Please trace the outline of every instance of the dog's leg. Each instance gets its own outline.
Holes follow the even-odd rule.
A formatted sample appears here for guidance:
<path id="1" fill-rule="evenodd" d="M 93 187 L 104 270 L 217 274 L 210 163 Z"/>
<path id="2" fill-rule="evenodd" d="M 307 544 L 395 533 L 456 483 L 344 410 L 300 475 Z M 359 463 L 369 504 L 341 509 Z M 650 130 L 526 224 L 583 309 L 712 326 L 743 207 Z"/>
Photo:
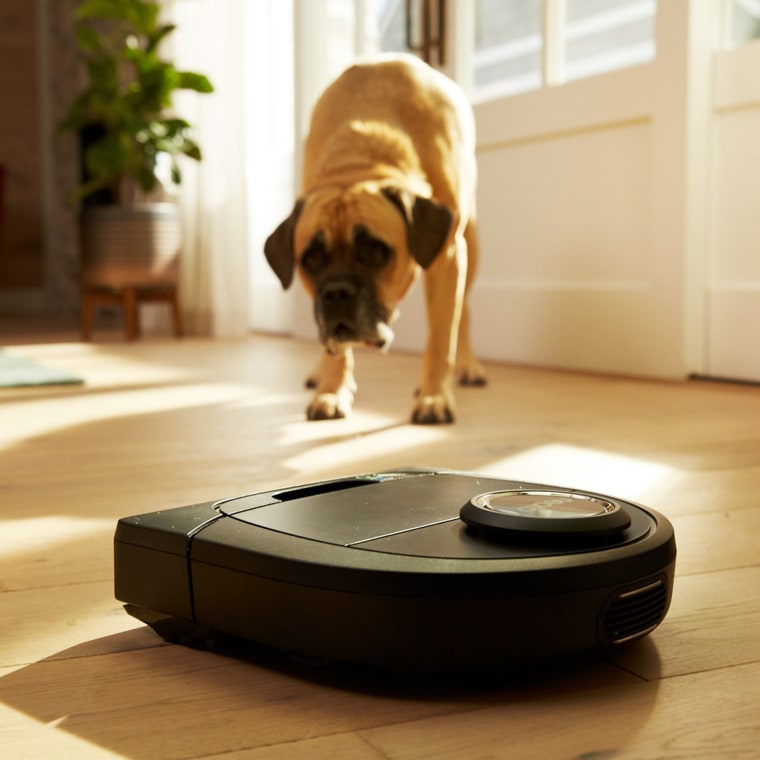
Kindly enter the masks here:
<path id="1" fill-rule="evenodd" d="M 485 370 L 475 355 L 471 345 L 470 324 L 470 313 L 468 301 L 466 299 L 462 307 L 462 313 L 460 321 L 456 363 L 456 377 L 459 384 L 465 386 L 483 386 L 487 384 L 487 378 Z"/>
<path id="2" fill-rule="evenodd" d="M 453 389 L 453 380 L 458 331 L 463 301 L 467 262 L 466 243 L 462 235 L 457 235 L 453 249 L 436 261 L 426 273 L 425 292 L 428 323 L 428 340 L 423 357 L 422 378 L 412 416 L 412 422 L 420 424 L 451 423 L 455 418 L 455 409 Z"/>
<path id="3" fill-rule="evenodd" d="M 325 360 L 322 354 L 316 363 L 313 369 L 307 376 L 304 384 L 307 389 L 314 389 L 318 388 L 321 375 L 322 375 L 322 367 Z"/>
<path id="4" fill-rule="evenodd" d="M 464 234 L 467 246 L 468 258 L 466 283 L 458 336 L 456 366 L 456 376 L 460 385 L 481 386 L 488 382 L 484 368 L 478 360 L 472 348 L 471 339 L 469 296 L 470 289 L 476 273 L 479 249 L 478 244 L 477 227 L 474 219 L 470 219 L 465 229 Z"/>
<path id="5" fill-rule="evenodd" d="M 311 376 L 310 379 L 315 380 L 316 392 L 307 409 L 307 419 L 312 420 L 319 420 L 343 418 L 347 416 L 351 410 L 356 389 L 356 385 L 354 377 L 354 361 L 352 349 L 348 348 L 338 354 L 323 354 L 318 372 L 318 377 Z"/>

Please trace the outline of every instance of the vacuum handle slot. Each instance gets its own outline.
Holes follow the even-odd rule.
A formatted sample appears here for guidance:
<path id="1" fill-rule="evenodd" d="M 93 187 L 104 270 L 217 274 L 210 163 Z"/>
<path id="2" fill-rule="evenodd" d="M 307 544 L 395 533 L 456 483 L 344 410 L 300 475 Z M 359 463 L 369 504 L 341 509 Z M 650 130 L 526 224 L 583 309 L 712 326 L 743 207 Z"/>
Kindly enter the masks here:
<path id="1" fill-rule="evenodd" d="M 430 474 L 427 470 L 410 468 L 406 470 L 402 469 L 398 471 L 376 473 L 357 477 L 345 478 L 304 485 L 271 494 L 272 498 L 281 501 L 288 501 L 315 496 L 388 481 Z"/>
<path id="2" fill-rule="evenodd" d="M 297 487 L 272 494 L 272 498 L 279 501 L 290 501 L 358 487 L 368 485 L 379 481 L 368 479 L 341 479 Z"/>

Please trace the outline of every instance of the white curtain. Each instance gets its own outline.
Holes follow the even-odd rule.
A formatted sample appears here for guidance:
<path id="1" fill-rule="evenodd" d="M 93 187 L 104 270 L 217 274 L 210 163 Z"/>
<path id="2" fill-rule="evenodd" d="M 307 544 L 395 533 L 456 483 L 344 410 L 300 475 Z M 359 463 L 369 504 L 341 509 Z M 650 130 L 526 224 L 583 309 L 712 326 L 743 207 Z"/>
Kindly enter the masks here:
<path id="1" fill-rule="evenodd" d="M 211 94 L 179 93 L 175 96 L 174 111 L 191 123 L 203 154 L 202 162 L 182 161 L 183 180 L 179 196 L 184 222 L 184 242 L 180 286 L 180 297 L 186 329 L 190 333 L 216 336 L 240 336 L 248 331 L 249 322 L 245 96 L 246 86 L 244 0 L 170 0 L 166 5 L 167 17 L 178 25 L 167 46 L 178 68 L 202 73 L 209 77 L 216 90 Z"/>

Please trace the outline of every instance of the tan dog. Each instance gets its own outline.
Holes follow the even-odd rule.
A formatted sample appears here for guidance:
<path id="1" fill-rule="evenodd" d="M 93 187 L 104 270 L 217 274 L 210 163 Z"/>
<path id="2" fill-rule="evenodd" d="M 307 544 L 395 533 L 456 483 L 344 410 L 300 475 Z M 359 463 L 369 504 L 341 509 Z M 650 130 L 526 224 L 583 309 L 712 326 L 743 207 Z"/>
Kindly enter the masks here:
<path id="1" fill-rule="evenodd" d="M 352 345 L 365 344 L 387 349 L 393 337 L 391 326 L 399 302 L 424 270 L 425 290 L 429 333 L 412 421 L 419 423 L 451 422 L 454 418 L 453 374 L 464 384 L 484 384 L 486 375 L 471 350 L 466 292 L 474 275 L 477 252 L 475 220 L 475 138 L 472 111 L 462 91 L 450 80 L 412 56 L 393 56 L 350 67 L 324 92 L 314 109 L 304 155 L 302 192 L 290 216 L 271 234 L 265 245 L 265 256 L 285 288 L 291 285 L 295 269 L 312 298 L 324 353 L 314 378 L 309 379 L 317 391 L 306 413 L 309 419 L 343 418 L 351 409 L 355 390 Z"/>

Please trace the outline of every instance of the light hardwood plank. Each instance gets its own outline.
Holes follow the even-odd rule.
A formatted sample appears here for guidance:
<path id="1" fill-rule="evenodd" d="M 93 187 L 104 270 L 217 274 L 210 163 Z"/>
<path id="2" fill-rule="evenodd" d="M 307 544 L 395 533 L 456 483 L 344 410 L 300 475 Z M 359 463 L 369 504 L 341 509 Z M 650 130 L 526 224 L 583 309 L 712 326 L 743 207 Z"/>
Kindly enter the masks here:
<path id="1" fill-rule="evenodd" d="M 684 758 L 706 760 L 750 760 L 756 758 L 760 732 L 756 707 L 760 698 L 760 664 L 632 685 L 628 687 L 579 693 L 572 699 L 547 693 L 535 700 L 512 701 L 458 715 L 454 719 L 438 717 L 360 732 L 361 736 L 391 760 L 457 760 L 464 758 L 508 757 L 514 760 L 532 760 L 537 757 L 556 758 L 621 758 L 628 760 L 655 760 L 661 758 Z"/>
<path id="2" fill-rule="evenodd" d="M 741 510 L 756 510 L 758 504 L 755 490 L 760 480 L 760 467 L 730 467 L 726 469 L 686 472 L 674 475 L 668 483 L 662 483 L 651 495 L 651 506 L 672 515 L 689 515 L 706 512 L 735 513 Z"/>
<path id="3" fill-rule="evenodd" d="M 638 650 L 622 650 L 612 660 L 649 680 L 760 662 L 760 639 L 758 625 L 760 618 L 760 568 L 753 567 L 738 570 L 676 578 L 671 608 L 665 620 L 652 636 L 657 649 L 657 658 L 642 659 Z"/>
<path id="4" fill-rule="evenodd" d="M 387 756 L 372 747 L 355 733 L 346 733 L 256 748 L 249 748 L 219 755 L 209 755 L 205 760 L 387 760 Z"/>
<path id="5" fill-rule="evenodd" d="M 676 534 L 678 547 L 677 567 L 680 575 L 686 575 L 710 572 L 736 568 L 748 568 L 760 565 L 760 510 L 742 509 L 738 510 L 722 510 L 702 514 L 671 517 Z"/>
<path id="6" fill-rule="evenodd" d="M 377 674 L 295 668 L 281 657 L 262 654 L 263 665 L 235 660 L 211 653 L 170 646 L 94 656 L 49 659 L 18 670 L 0 681 L 0 701 L 14 712 L 0 711 L 0 732 L 13 731 L 19 715 L 30 716 L 44 725 L 54 723 L 59 730 L 132 758 L 195 757 L 296 742 L 385 725 L 393 725 L 436 716 L 454 716 L 491 704 L 552 690 L 571 702 L 581 690 L 636 684 L 639 679 L 599 661 L 590 661 L 585 669 L 573 669 L 573 677 L 544 675 L 537 682 L 487 685 L 395 680 Z"/>
<path id="7" fill-rule="evenodd" d="M 144 630 L 144 626 L 127 615 L 113 597 L 113 582 L 109 580 L 65 586 L 51 586 L 0 594 L 0 617 L 3 621 L 0 631 L 0 661 L 4 665 L 14 666 L 25 665 L 43 658 L 53 657 L 75 646 L 90 646 L 99 639 L 134 629 Z"/>

